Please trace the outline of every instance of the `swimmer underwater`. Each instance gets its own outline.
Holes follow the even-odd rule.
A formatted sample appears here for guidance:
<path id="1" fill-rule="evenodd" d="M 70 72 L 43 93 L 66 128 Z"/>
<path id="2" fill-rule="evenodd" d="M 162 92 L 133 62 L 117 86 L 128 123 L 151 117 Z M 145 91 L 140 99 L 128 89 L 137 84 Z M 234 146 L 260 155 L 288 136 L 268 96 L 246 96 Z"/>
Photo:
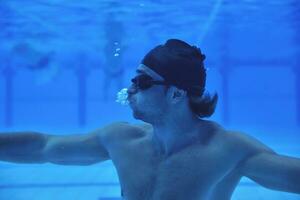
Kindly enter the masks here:
<path id="1" fill-rule="evenodd" d="M 60 136 L 33 132 L 0 133 L 0 160 L 17 163 L 52 163 L 62 165 L 91 165 L 111 159 L 116 168 L 122 190 L 123 199 L 130 200 L 229 200 L 240 180 L 244 176 L 269 189 L 300 194 L 300 159 L 278 154 L 267 146 L 243 132 L 227 130 L 217 123 L 206 119 L 214 113 L 218 98 L 217 93 L 212 96 L 205 92 L 206 72 L 203 62 L 205 57 L 198 48 L 177 39 L 170 39 L 163 45 L 159 45 L 146 54 L 138 68 L 129 88 L 119 93 L 119 102 L 130 105 L 134 118 L 144 122 L 139 124 L 132 124 L 125 122 L 116 122 L 112 123 L 86 134 Z"/>

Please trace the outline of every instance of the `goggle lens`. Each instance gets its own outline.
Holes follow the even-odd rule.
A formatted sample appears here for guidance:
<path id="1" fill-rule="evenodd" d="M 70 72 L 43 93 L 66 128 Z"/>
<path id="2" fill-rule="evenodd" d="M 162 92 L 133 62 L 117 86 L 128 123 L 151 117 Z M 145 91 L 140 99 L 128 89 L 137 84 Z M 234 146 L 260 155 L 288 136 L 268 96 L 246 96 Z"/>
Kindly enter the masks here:
<path id="1" fill-rule="evenodd" d="M 137 88 L 141 89 L 145 90 L 143 89 L 147 89 L 150 88 L 153 84 L 152 80 L 153 81 L 152 77 L 149 76 L 145 74 L 141 74 L 143 75 L 139 75 L 132 79 L 131 81 Z"/>

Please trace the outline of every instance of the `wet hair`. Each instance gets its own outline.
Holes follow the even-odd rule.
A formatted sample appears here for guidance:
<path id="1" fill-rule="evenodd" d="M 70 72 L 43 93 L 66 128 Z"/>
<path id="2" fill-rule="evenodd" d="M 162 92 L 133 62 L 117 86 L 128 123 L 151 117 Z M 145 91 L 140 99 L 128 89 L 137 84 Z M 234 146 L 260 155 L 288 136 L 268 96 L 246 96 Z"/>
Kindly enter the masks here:
<path id="1" fill-rule="evenodd" d="M 192 46 L 181 40 L 175 39 L 170 39 L 163 45 L 159 45 L 146 54 L 142 61 L 143 64 L 147 66 L 160 75 L 171 85 L 173 85 L 180 89 L 187 91 L 188 98 L 190 107 L 193 113 L 195 113 L 198 117 L 202 118 L 209 117 L 214 113 L 218 99 L 218 94 L 214 94 L 212 97 L 208 92 L 205 92 L 206 76 L 206 70 L 204 66 L 204 61 L 206 57 L 197 46 Z M 170 87 L 166 86 L 166 90 Z"/>
<path id="2" fill-rule="evenodd" d="M 205 93 L 200 97 L 191 95 L 190 97 L 189 95 L 189 105 L 191 109 L 199 118 L 203 118 L 210 117 L 215 111 L 218 100 L 218 95 L 217 93 L 212 96 L 210 94 L 206 93 Z"/>

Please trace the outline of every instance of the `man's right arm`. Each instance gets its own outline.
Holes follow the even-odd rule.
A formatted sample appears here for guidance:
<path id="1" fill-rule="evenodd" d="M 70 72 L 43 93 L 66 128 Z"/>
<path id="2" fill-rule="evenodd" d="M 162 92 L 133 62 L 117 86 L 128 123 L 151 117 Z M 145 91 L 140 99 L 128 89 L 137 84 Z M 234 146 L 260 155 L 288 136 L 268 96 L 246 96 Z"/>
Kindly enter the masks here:
<path id="1" fill-rule="evenodd" d="M 34 132 L 26 132 L 4 133 L 0 133 L 0 160 L 3 161 L 18 163 L 51 163 L 65 165 L 89 165 L 110 159 L 106 143 L 119 138 L 115 137 L 121 132 L 124 131 L 124 122 L 116 122 L 87 134 L 69 135 L 50 135 Z"/>
<path id="2" fill-rule="evenodd" d="M 43 134 L 35 132 L 12 132 L 8 133 L 0 133 L 0 160 L 3 161 L 19 163 L 45 163 L 42 153 L 42 149 L 46 146 L 48 139 L 48 135 Z"/>

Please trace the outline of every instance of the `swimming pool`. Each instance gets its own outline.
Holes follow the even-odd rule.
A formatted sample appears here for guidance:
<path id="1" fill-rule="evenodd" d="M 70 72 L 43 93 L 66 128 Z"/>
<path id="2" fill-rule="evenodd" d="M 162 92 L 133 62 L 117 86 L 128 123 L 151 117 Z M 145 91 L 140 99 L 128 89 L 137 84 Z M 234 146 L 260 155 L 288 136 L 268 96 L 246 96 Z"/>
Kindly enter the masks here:
<path id="1" fill-rule="evenodd" d="M 115 103 L 115 95 L 122 87 L 127 87 L 142 56 L 151 48 L 169 38 L 179 38 L 199 46 L 207 56 L 206 63 L 208 75 L 207 90 L 218 92 L 220 97 L 216 112 L 212 119 L 217 121 L 229 129 L 242 130 L 259 139 L 279 153 L 299 157 L 300 94 L 299 43 L 300 4 L 296 0 L 280 1 L 269 1 L 245 0 L 237 2 L 230 2 L 223 0 L 194 1 L 189 2 L 165 0 L 131 1 L 123 2 L 110 0 L 81 2 L 77 0 L 71 1 L 53 1 L 31 0 L 25 1 L 12 0 L 0 2 L 0 131 L 33 130 L 57 134 L 83 133 L 113 121 L 125 120 L 134 123 L 130 110 Z M 111 162 L 107 162 L 87 167 L 81 167 L 48 165 L 17 165 L 2 162 L 0 166 L 0 199 L 10 199 L 14 200 L 35 199 L 92 199 L 119 198 L 120 188 L 115 170 Z M 241 181 L 233 196 L 233 200 L 262 199 L 285 199 L 292 200 L 300 199 L 299 195 L 285 193 L 264 189 L 246 178 Z"/>

